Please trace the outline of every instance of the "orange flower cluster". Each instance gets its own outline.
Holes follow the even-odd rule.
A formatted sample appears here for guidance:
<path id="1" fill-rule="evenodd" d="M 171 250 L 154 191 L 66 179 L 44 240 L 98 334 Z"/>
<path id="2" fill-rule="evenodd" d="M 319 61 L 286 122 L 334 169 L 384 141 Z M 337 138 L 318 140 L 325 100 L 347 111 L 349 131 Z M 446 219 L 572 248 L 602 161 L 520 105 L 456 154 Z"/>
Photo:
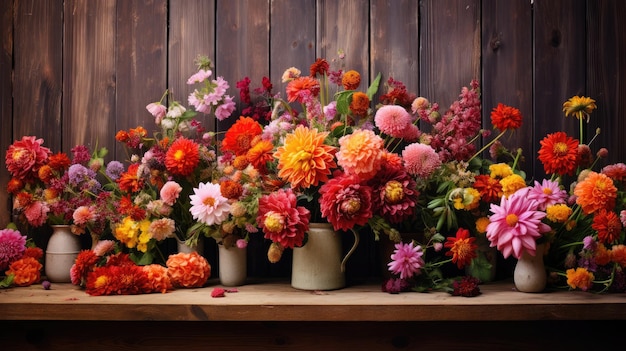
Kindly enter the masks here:
<path id="1" fill-rule="evenodd" d="M 29 286 L 40 281 L 41 275 L 42 264 L 34 257 L 26 256 L 14 262 L 9 266 L 9 270 L 6 271 L 7 276 L 8 275 L 14 274 L 13 283 L 17 286 L 23 287 L 25 286 Z"/>
<path id="2" fill-rule="evenodd" d="M 173 286 L 183 288 L 195 288 L 203 286 L 211 275 L 211 267 L 205 258 L 200 255 L 196 252 L 190 253 L 181 253 L 170 255 L 167 261 L 168 273 Z"/>

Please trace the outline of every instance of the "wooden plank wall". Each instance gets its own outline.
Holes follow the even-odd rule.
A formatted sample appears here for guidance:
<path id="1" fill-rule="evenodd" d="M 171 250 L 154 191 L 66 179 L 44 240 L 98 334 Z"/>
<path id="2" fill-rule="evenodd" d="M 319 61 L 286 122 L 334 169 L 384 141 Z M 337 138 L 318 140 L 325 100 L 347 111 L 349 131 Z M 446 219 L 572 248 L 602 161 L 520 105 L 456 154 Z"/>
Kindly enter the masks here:
<path id="1" fill-rule="evenodd" d="M 264 76 L 271 77 L 275 92 L 285 92 L 280 77 L 286 68 L 294 66 L 305 72 L 316 57 L 328 58 L 333 68 L 356 69 L 364 76 L 363 90 L 380 71 L 385 82 L 390 76 L 405 83 L 409 91 L 439 103 L 445 110 L 474 77 L 482 83 L 484 125 L 489 127 L 489 112 L 500 102 L 520 108 L 524 116 L 524 125 L 505 143 L 512 148 L 522 147 L 525 155 L 524 170 L 539 177 L 543 172 L 535 157 L 539 143 L 546 133 L 562 130 L 578 136 L 577 122 L 563 116 L 562 103 L 574 94 L 596 98 L 598 106 L 587 128 L 592 134 L 598 126 L 603 131 L 591 148 L 608 147 L 610 163 L 626 160 L 626 150 L 620 142 L 626 130 L 626 89 L 622 83 L 626 78 L 626 27 L 620 19 L 626 14 L 626 2 L 619 0 L 288 0 L 54 0 L 41 1 L 0 0 L 1 23 L 0 84 L 0 146 L 4 150 L 23 135 L 41 136 L 49 148 L 68 152 L 76 144 L 107 146 L 110 151 L 108 159 L 124 159 L 122 148 L 113 141 L 116 131 L 141 125 L 150 130 L 155 126 L 150 114 L 145 111 L 146 104 L 158 100 L 167 88 L 176 100 L 186 102 L 190 89 L 184 82 L 195 69 L 194 58 L 200 53 L 213 59 L 215 75 L 223 76 L 230 84 L 230 94 L 238 99 L 235 83 L 247 75 L 257 88 Z M 10 221 L 10 199 L 3 190 L 0 194 L 0 226 Z M 0 186 L 5 187 L 9 177 L 1 158 Z M 228 126 L 208 119 L 202 122 L 211 128 L 224 129 Z M 274 268 L 264 267 L 264 272 L 272 276 Z M 266 264 L 261 256 L 258 266 Z"/>

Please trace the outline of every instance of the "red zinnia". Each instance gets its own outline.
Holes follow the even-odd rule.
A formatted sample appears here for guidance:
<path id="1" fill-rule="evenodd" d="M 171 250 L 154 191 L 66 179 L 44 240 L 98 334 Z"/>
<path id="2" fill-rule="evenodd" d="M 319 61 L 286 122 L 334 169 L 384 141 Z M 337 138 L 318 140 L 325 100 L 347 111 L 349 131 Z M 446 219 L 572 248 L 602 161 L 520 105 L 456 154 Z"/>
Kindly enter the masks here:
<path id="1" fill-rule="evenodd" d="M 177 138 L 168 150 L 165 157 L 165 163 L 166 169 L 174 175 L 187 176 L 191 174 L 199 163 L 200 158 L 199 151 L 199 145 L 193 141 L 185 138 Z"/>
<path id="2" fill-rule="evenodd" d="M 499 103 L 496 108 L 493 109 L 491 113 L 491 121 L 494 126 L 501 131 L 512 129 L 517 129 L 521 126 L 522 122 L 522 116 L 520 110 L 516 108 L 512 107 Z"/>
<path id="3" fill-rule="evenodd" d="M 262 134 L 262 126 L 255 120 L 249 117 L 240 116 L 240 117 L 226 132 L 222 144 L 222 151 L 232 151 L 236 156 L 245 155 L 252 146 L 253 139 Z"/>
<path id="4" fill-rule="evenodd" d="M 139 191 L 143 186 L 143 181 L 138 176 L 138 172 L 139 164 L 136 163 L 129 165 L 127 171 L 121 174 L 117 181 L 121 190 L 125 192 L 132 193 Z"/>
<path id="5" fill-rule="evenodd" d="M 541 148 L 538 153 L 539 154 L 538 159 L 543 163 L 545 172 L 549 174 L 555 173 L 561 175 L 573 175 L 573 174 L 579 163 L 578 144 L 579 144 L 578 140 L 568 136 L 563 132 L 557 132 L 547 135 L 541 142 L 540 140 Z"/>
<path id="6" fill-rule="evenodd" d="M 446 252 L 446 256 L 452 256 L 452 262 L 457 264 L 458 268 L 461 269 L 472 261 L 473 258 L 477 257 L 476 252 L 477 247 L 475 243 L 476 237 L 470 237 L 469 230 L 461 228 L 459 228 L 455 237 L 448 237 L 444 247 L 450 249 L 450 251 Z"/>
<path id="7" fill-rule="evenodd" d="M 482 201 L 488 203 L 492 203 L 498 201 L 502 196 L 503 192 L 501 183 L 496 179 L 486 174 L 483 174 L 475 176 L 475 181 L 472 187 L 478 191 L 480 195 Z"/>
<path id="8" fill-rule="evenodd" d="M 619 239 L 621 232 L 622 227 L 620 219 L 615 212 L 603 209 L 595 214 L 591 227 L 597 232 L 599 242 L 607 244 L 610 244 L 614 242 Z"/>
<path id="9" fill-rule="evenodd" d="M 329 67 L 327 60 L 320 58 L 318 58 L 310 67 L 310 76 L 312 77 L 316 77 L 314 76 L 318 75 L 322 76 L 328 73 Z"/>
<path id="10" fill-rule="evenodd" d="M 351 229 L 356 225 L 365 225 L 373 215 L 372 210 L 371 188 L 363 184 L 359 184 L 359 177 L 355 175 L 347 175 L 342 173 L 338 173 L 320 188 L 321 197 L 319 200 L 322 216 L 328 220 L 333 226 L 335 230 L 347 230 Z"/>

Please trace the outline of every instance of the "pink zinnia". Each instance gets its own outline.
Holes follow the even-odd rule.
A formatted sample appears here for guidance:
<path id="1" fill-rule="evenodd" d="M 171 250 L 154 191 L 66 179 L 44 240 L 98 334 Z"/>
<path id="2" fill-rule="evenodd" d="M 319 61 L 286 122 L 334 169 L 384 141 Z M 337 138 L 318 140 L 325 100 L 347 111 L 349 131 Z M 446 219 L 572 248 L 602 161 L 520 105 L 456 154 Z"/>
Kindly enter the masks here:
<path id="1" fill-rule="evenodd" d="M 372 210 L 372 190 L 369 186 L 359 183 L 359 178 L 354 175 L 339 174 L 338 173 L 320 188 L 321 197 L 319 200 L 322 216 L 328 220 L 333 226 L 335 230 L 349 230 L 357 225 L 364 226 L 373 215 Z"/>
<path id="2" fill-rule="evenodd" d="M 547 207 L 553 205 L 557 204 L 564 203 L 567 197 L 567 193 L 565 190 L 561 189 L 558 182 L 546 179 L 543 179 L 542 184 L 535 180 L 534 186 L 528 192 L 527 197 L 531 200 L 535 200 L 538 205 L 538 210 L 545 211 Z"/>
<path id="3" fill-rule="evenodd" d="M 160 197 L 164 203 L 170 206 L 173 206 L 179 196 L 181 191 L 182 191 L 182 187 L 178 183 L 174 181 L 167 181 L 163 186 L 160 191 Z"/>
<path id="4" fill-rule="evenodd" d="M 36 173 L 52 153 L 49 148 L 41 146 L 45 140 L 41 139 L 37 139 L 33 136 L 23 136 L 20 141 L 15 141 L 7 150 L 5 158 L 6 167 L 13 177 L 22 180 L 28 176 L 32 175 L 36 175 Z"/>
<path id="5" fill-rule="evenodd" d="M 388 263 L 389 271 L 395 274 L 400 274 L 400 279 L 405 279 L 410 278 L 421 273 L 421 268 L 426 264 L 422 258 L 423 254 L 422 247 L 411 242 L 411 243 L 396 243 L 394 252 L 390 257 L 392 261 Z"/>
<path id="6" fill-rule="evenodd" d="M 418 143 L 414 143 L 407 146 L 402 152 L 402 156 L 404 160 L 407 172 L 412 175 L 427 179 L 435 170 L 441 166 L 441 159 L 434 149 L 429 145 Z"/>
<path id="7" fill-rule="evenodd" d="M 263 195 L 259 200 L 259 206 L 257 222 L 265 234 L 265 238 L 279 244 L 284 248 L 292 248 L 295 246 L 301 246 L 303 241 L 305 232 L 309 230 L 309 225 L 310 211 L 302 206 L 297 206 L 297 198 L 291 189 L 281 189 L 268 195 Z"/>
<path id="8" fill-rule="evenodd" d="M 0 230 L 0 271 L 4 271 L 12 262 L 22 257 L 26 249 L 26 236 L 22 236 L 19 231 L 11 229 Z"/>
<path id="9" fill-rule="evenodd" d="M 375 124 L 379 129 L 382 132 L 394 138 L 402 138 L 405 132 L 411 124 L 411 115 L 402 107 L 398 105 L 385 105 L 378 109 L 375 115 Z"/>
<path id="10" fill-rule="evenodd" d="M 512 254 L 515 258 L 519 259 L 525 250 L 534 257 L 536 249 L 536 239 L 540 237 L 544 233 L 549 231 L 550 227 L 541 221 L 546 216 L 545 212 L 537 210 L 537 202 L 529 199 L 525 196 L 526 192 L 516 192 L 508 197 L 502 196 L 500 205 L 495 204 L 491 204 L 490 207 L 492 214 L 489 218 L 490 222 L 487 227 L 486 237 L 491 241 L 491 247 L 496 246 L 502 253 L 506 259 Z"/>
<path id="11" fill-rule="evenodd" d="M 219 184 L 207 183 L 200 183 L 198 188 L 194 188 L 194 194 L 190 195 L 191 203 L 190 213 L 192 214 L 193 218 L 207 225 L 221 224 L 228 216 L 230 212 L 230 205 L 227 198 L 221 195 Z"/>

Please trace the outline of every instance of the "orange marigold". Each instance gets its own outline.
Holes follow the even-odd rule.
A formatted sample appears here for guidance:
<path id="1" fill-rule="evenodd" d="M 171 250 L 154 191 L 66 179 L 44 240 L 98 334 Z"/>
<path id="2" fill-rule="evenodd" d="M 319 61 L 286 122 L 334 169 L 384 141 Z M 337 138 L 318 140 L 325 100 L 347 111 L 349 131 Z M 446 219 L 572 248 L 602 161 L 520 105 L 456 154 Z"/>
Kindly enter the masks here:
<path id="1" fill-rule="evenodd" d="M 574 194 L 577 196 L 576 203 L 580 205 L 584 213 L 587 214 L 594 213 L 602 209 L 611 210 L 615 205 L 617 194 L 617 189 L 611 179 L 602 173 L 590 172 L 588 176 L 583 180 L 578 182 L 574 190 Z"/>
<path id="2" fill-rule="evenodd" d="M 273 145 L 270 141 L 266 140 L 262 140 L 258 142 L 247 152 L 246 157 L 247 159 L 253 167 L 261 172 L 265 173 L 267 168 L 267 162 L 271 162 L 273 159 L 272 153 L 273 149 Z"/>
<path id="3" fill-rule="evenodd" d="M 538 152 L 538 158 L 542 163 L 547 174 L 551 174 L 555 173 L 561 175 L 567 174 L 572 176 L 579 163 L 578 140 L 568 136 L 563 132 L 559 132 L 548 134 L 544 139 L 540 141 L 541 148 Z"/>
<path id="4" fill-rule="evenodd" d="M 491 121 L 494 126 L 501 131 L 517 129 L 521 126 L 522 122 L 522 116 L 520 110 L 516 108 L 499 103 L 496 108 L 493 109 L 491 113 Z"/>
<path id="5" fill-rule="evenodd" d="M 367 116 L 367 114 L 369 107 L 370 101 L 368 97 L 365 93 L 361 92 L 356 92 L 352 94 L 351 101 L 349 106 L 350 110 L 354 116 L 363 117 Z"/>
<path id="6" fill-rule="evenodd" d="M 469 230 L 461 228 L 459 228 L 455 237 L 447 237 L 444 247 L 451 249 L 446 254 L 446 256 L 452 256 L 452 262 L 457 264 L 457 268 L 461 269 L 471 262 L 473 258 L 477 258 L 476 250 L 477 246 L 475 243 L 476 237 L 470 237 Z"/>
<path id="7" fill-rule="evenodd" d="M 305 91 L 309 91 L 312 96 L 316 97 L 319 95 L 320 87 L 319 81 L 311 77 L 307 76 L 303 76 L 292 80 L 289 82 L 286 88 L 287 97 L 289 102 L 297 101 L 301 103 L 303 102 L 299 92 Z"/>
<path id="8" fill-rule="evenodd" d="M 20 286 L 22 287 L 29 286 L 39 281 L 41 277 L 41 272 L 42 264 L 36 259 L 32 257 L 24 257 L 13 262 L 5 273 L 7 275 L 14 274 L 13 282 L 16 286 Z"/>
<path id="9" fill-rule="evenodd" d="M 243 191 L 243 186 L 239 183 L 228 179 L 220 182 L 220 191 L 223 196 L 229 199 L 238 199 L 242 195 Z"/>
<path id="10" fill-rule="evenodd" d="M 211 275 L 211 267 L 205 258 L 201 256 L 196 252 L 190 253 L 181 253 L 170 255 L 166 263 L 168 270 L 168 274 L 174 287 L 189 288 L 202 287 Z"/>
<path id="11" fill-rule="evenodd" d="M 162 266 L 158 264 L 150 264 L 142 267 L 143 270 L 147 277 L 146 284 L 142 290 L 147 293 L 158 292 L 165 293 L 174 288 L 169 277 L 167 268 Z"/>
<path id="12" fill-rule="evenodd" d="M 245 155 L 252 146 L 253 139 L 262 134 L 262 126 L 255 120 L 249 117 L 240 116 L 240 118 L 229 128 L 225 134 L 221 145 L 223 151 L 230 151 L 237 155 Z"/>
<path id="13" fill-rule="evenodd" d="M 616 263 L 622 268 L 626 268 L 626 246 L 622 244 L 618 244 L 620 245 L 614 245 L 611 249 L 610 253 L 611 259 L 611 261 Z"/>
<path id="14" fill-rule="evenodd" d="M 322 132 L 300 125 L 293 132 L 286 135 L 283 145 L 277 148 L 274 157 L 278 159 L 278 176 L 283 179 L 291 183 L 291 188 L 308 188 L 313 185 L 316 186 L 327 181 L 332 169 L 337 167 L 334 157 L 336 152 L 336 148 L 332 146 L 323 144 L 329 132 Z"/>
<path id="15" fill-rule="evenodd" d="M 382 163 L 384 148 L 384 142 L 381 137 L 370 130 L 357 129 L 351 134 L 345 135 L 339 139 L 340 150 L 337 154 L 338 163 L 344 170 L 348 174 L 353 174 L 357 175 L 363 180 L 368 180 L 372 178 L 381 167 Z"/>
<path id="16" fill-rule="evenodd" d="M 591 228 L 597 231 L 598 239 L 600 242 L 609 244 L 613 243 L 619 239 L 621 233 L 622 225 L 620 219 L 615 212 L 604 209 L 600 209 L 594 216 Z"/>
<path id="17" fill-rule="evenodd" d="M 579 267 L 575 269 L 568 269 L 566 272 L 567 279 L 567 283 L 573 290 L 578 288 L 584 291 L 588 290 L 592 287 L 593 283 L 594 275 L 585 268 Z"/>
<path id="18" fill-rule="evenodd" d="M 165 156 L 165 163 L 166 169 L 174 175 L 187 176 L 191 174 L 199 163 L 200 159 L 199 150 L 199 145 L 190 139 L 184 138 L 177 138 L 172 144 Z"/>
<path id="19" fill-rule="evenodd" d="M 342 80 L 342 84 L 345 90 L 353 90 L 357 89 L 360 84 L 361 80 L 361 76 L 360 76 L 359 72 L 358 72 L 354 70 L 349 70 L 343 74 Z"/>

